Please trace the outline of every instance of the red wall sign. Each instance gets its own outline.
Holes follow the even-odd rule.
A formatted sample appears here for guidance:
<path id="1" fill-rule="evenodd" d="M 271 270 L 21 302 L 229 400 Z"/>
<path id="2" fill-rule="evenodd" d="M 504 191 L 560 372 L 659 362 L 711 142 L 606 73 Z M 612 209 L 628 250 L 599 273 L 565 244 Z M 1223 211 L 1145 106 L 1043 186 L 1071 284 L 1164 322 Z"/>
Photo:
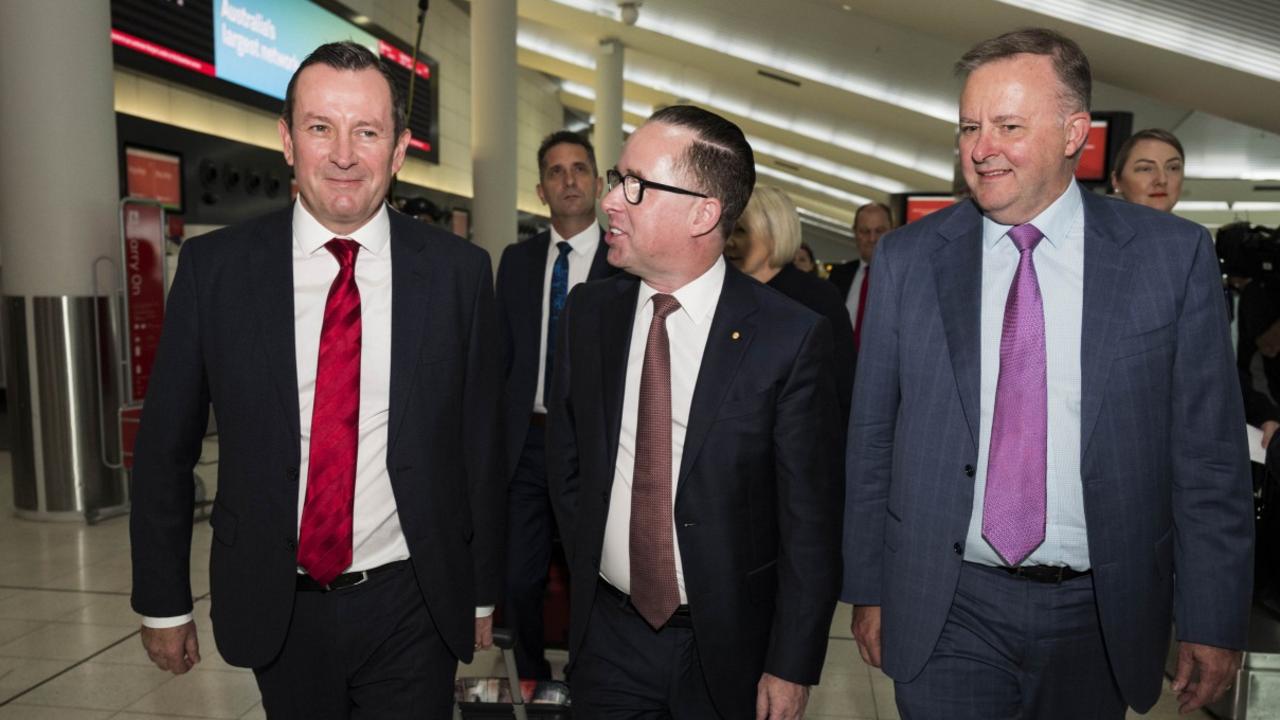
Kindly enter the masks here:
<path id="1" fill-rule="evenodd" d="M 920 219 L 932 213 L 950 206 L 956 202 L 953 197 L 909 197 L 906 202 L 906 215 L 905 222 L 910 223 Z"/>
<path id="2" fill-rule="evenodd" d="M 123 249 L 128 346 L 132 392 L 126 402 L 140 402 L 145 397 L 149 376 L 161 333 L 164 311 L 164 242 L 165 226 L 162 209 L 157 205 L 127 202 L 122 207 L 124 232 Z"/>
<path id="3" fill-rule="evenodd" d="M 1092 123 L 1087 136 L 1086 143 L 1075 172 L 1075 178 L 1084 181 L 1102 182 L 1106 180 L 1107 139 L 1108 127 L 1107 122 L 1095 120 Z"/>
<path id="4" fill-rule="evenodd" d="M 127 147 L 125 153 L 128 183 L 127 194 L 132 197 L 156 200 L 168 207 L 176 210 L 182 208 L 181 183 L 181 162 L 179 156 L 131 147 Z"/>

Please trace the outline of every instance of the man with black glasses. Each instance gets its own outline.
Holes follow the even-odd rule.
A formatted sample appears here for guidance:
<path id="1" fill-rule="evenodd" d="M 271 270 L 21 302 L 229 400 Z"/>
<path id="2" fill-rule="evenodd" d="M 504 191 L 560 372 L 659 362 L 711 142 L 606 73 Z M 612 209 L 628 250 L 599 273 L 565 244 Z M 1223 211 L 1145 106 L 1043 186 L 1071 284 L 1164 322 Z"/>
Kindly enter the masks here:
<path id="1" fill-rule="evenodd" d="M 561 318 L 548 410 L 548 478 L 572 570 L 571 675 L 575 712 L 593 718 L 648 717 L 799 718 L 822 666 L 839 578 L 841 475 L 830 329 L 826 320 L 726 265 L 722 249 L 753 189 L 755 162 L 739 127 L 698 107 L 672 106 L 657 113 L 630 137 L 616 168 L 607 173 L 608 260 L 627 273 L 574 289 Z"/>

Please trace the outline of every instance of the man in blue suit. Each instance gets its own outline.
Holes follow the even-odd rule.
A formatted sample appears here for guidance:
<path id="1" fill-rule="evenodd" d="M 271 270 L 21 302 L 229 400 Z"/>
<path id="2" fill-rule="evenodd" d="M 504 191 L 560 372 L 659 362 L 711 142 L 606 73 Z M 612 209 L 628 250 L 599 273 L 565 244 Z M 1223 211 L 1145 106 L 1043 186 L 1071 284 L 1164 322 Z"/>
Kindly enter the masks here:
<path id="1" fill-rule="evenodd" d="M 617 271 L 607 263 L 608 247 L 596 216 L 596 202 L 603 188 L 591 143 L 573 132 L 562 130 L 546 136 L 537 152 L 540 179 L 536 192 L 549 209 L 551 227 L 526 241 L 505 248 L 498 268 L 496 288 L 500 330 L 503 338 L 504 401 L 503 430 L 507 462 L 504 475 L 508 478 L 508 532 L 504 622 L 516 634 L 515 655 L 520 678 L 551 679 L 551 668 L 544 655 L 543 603 L 552 553 L 554 521 L 547 485 L 545 451 L 546 419 L 546 382 L 551 376 L 558 320 L 569 290 L 577 284 L 605 277 Z"/>
<path id="2" fill-rule="evenodd" d="M 1127 705 L 1144 712 L 1157 700 L 1172 622 L 1179 642 L 1175 689 L 1186 712 L 1222 695 L 1233 679 L 1246 640 L 1252 566 L 1252 508 L 1247 454 L 1216 259 L 1206 230 L 1179 218 L 1089 193 L 1073 182 L 1073 168 L 1088 133 L 1091 83 L 1088 61 L 1075 43 L 1050 30 L 1021 30 L 979 43 L 956 66 L 966 80 L 960 103 L 959 154 L 972 199 L 887 235 L 877 250 L 848 444 L 844 600 L 855 604 L 853 631 L 864 659 L 893 677 L 903 718 L 1122 718 Z"/>

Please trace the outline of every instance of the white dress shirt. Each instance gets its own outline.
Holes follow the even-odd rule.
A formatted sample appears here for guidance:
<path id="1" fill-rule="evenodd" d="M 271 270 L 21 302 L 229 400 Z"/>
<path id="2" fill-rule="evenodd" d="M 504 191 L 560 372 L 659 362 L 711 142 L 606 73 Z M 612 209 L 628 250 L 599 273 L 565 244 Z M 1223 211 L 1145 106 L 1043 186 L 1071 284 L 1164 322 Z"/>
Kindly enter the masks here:
<path id="1" fill-rule="evenodd" d="M 544 400 L 550 302 L 551 282 L 555 263 L 559 256 L 558 242 L 567 241 L 572 248 L 568 256 L 568 284 L 566 292 L 578 284 L 586 281 L 600 242 L 600 228 L 597 222 L 592 222 L 587 228 L 567 240 L 558 233 L 553 225 L 550 230 L 550 237 L 545 266 L 541 311 L 541 321 L 537 386 L 532 411 L 538 413 L 546 413 Z"/>
<path id="2" fill-rule="evenodd" d="M 672 530 L 677 580 L 681 605 L 687 603 L 680 547 L 675 533 L 674 504 L 693 394 L 713 319 L 724 283 L 726 269 L 723 258 L 717 258 L 716 263 L 701 276 L 672 293 L 681 306 L 666 319 L 670 350 L 672 417 Z M 649 330 L 653 316 L 652 298 L 658 291 L 641 281 L 634 319 L 628 356 L 618 449 L 601 559 L 601 575 L 608 583 L 630 595 L 630 576 L 629 541 L 632 483 L 635 459 L 640 383 Z"/>
<path id="3" fill-rule="evenodd" d="M 861 288 L 865 278 L 869 270 L 869 262 L 860 262 L 859 266 L 853 277 L 852 282 L 846 298 L 846 306 L 855 331 L 857 330 L 859 308 L 861 304 Z"/>
<path id="4" fill-rule="evenodd" d="M 392 281 L 389 215 L 385 205 L 366 224 L 347 237 L 359 243 L 354 272 L 361 303 L 361 355 L 357 461 L 353 513 L 353 562 L 344 573 L 366 570 L 409 558 L 409 550 L 399 520 L 387 464 L 391 345 Z M 306 495 L 309 461 L 310 437 L 321 330 L 329 290 L 340 269 L 337 259 L 323 246 L 336 236 L 315 219 L 300 201 L 294 204 L 292 257 L 295 319 L 295 359 L 298 385 L 299 427 L 301 436 L 297 517 L 300 526 Z M 178 626 L 192 620 L 190 614 L 169 618 L 144 618 L 145 626 L 158 628 Z M 478 608 L 477 617 L 491 614 L 492 608 Z"/>
<path id="5" fill-rule="evenodd" d="M 1080 187 L 1073 181 L 1056 201 L 1030 222 L 1045 236 L 1032 252 L 1044 310 L 1047 391 L 1046 540 L 1021 564 L 1067 566 L 1077 570 L 1090 569 L 1080 462 L 1081 444 L 1081 345 L 1084 269 L 1084 216 Z M 974 501 L 964 555 L 966 561 L 995 566 L 1006 565 L 982 535 L 982 520 L 1000 357 L 1000 345 L 1006 301 L 1019 260 L 1019 252 L 1007 234 L 1010 227 L 984 217 L 981 308 L 980 439 L 974 489 Z"/>

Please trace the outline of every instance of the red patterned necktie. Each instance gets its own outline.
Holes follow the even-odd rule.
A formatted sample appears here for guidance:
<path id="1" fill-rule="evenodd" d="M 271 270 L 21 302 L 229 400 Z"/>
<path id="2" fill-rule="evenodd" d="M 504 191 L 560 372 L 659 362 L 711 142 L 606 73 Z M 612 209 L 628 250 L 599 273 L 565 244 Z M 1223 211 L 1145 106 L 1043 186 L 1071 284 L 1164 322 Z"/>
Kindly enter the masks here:
<path id="1" fill-rule="evenodd" d="M 326 585 L 352 564 L 353 506 L 358 439 L 362 331 L 360 294 L 354 278 L 354 264 L 360 246 L 354 240 L 335 238 L 324 246 L 339 261 L 340 269 L 330 288 L 324 312 L 315 385 L 306 495 L 299 534 L 298 562 L 319 584 Z"/>
<path id="2" fill-rule="evenodd" d="M 641 376 L 635 458 L 632 486 L 629 544 L 631 601 L 639 614 L 656 630 L 665 625 L 680 604 L 675 562 L 672 511 L 672 417 L 670 351 L 665 318 L 681 306 L 672 295 L 656 294 L 653 298 L 653 316 L 648 336 Z"/>

